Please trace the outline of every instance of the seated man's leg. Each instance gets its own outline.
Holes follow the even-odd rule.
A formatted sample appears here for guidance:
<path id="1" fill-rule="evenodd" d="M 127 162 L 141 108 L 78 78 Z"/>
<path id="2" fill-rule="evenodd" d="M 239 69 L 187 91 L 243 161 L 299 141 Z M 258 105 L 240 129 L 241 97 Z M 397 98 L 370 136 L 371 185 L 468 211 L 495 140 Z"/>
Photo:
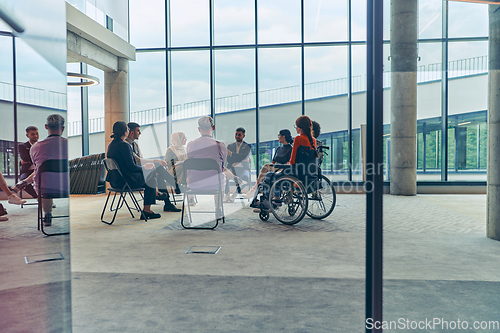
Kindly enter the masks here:
<path id="1" fill-rule="evenodd" d="M 42 209 L 45 214 L 44 215 L 44 221 L 43 219 L 44 226 L 50 226 L 51 224 L 52 217 L 53 199 L 46 199 L 42 198 Z"/>
<path id="2" fill-rule="evenodd" d="M 37 198 L 37 194 L 32 185 L 33 184 L 28 184 L 24 189 L 24 191 L 34 198 Z M 29 177 L 33 172 L 33 170 L 30 170 L 30 172 L 24 173 L 20 175 L 20 181 L 21 181 Z"/>
<path id="3" fill-rule="evenodd" d="M 175 179 L 162 165 L 158 164 L 153 172 L 149 175 L 147 183 L 149 186 L 155 189 L 157 187 L 160 189 L 166 190 L 168 185 L 175 187 L 177 192 L 179 193 L 177 184 L 175 183 Z M 163 210 L 173 212 L 180 212 L 181 210 L 171 203 L 168 191 L 163 193 L 167 196 L 164 200 L 164 206 Z M 156 198 L 156 189 L 155 191 L 155 200 Z"/>
<path id="4" fill-rule="evenodd" d="M 175 188 L 176 193 L 180 194 L 180 191 L 177 182 L 175 181 L 175 177 L 166 170 L 162 165 L 155 163 L 155 168 L 159 182 L 159 188 L 164 189 L 166 189 L 166 185 L 169 185 Z M 167 184 L 164 183 L 166 182 Z"/>

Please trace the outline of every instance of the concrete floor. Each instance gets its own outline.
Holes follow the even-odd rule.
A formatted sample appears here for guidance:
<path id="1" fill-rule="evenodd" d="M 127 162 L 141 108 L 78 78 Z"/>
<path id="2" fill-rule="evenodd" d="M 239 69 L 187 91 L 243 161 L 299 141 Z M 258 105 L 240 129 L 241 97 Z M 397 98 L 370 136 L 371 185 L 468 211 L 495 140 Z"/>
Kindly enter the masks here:
<path id="1" fill-rule="evenodd" d="M 36 229 L 36 206 L 21 208 L 7 205 L 12 220 L 0 224 L 0 268 L 1 284 L 0 325 L 2 332 L 58 332 L 62 331 L 87 332 L 364 332 L 365 248 L 365 195 L 338 195 L 337 206 L 331 216 L 322 221 L 307 218 L 293 226 L 283 225 L 271 216 L 268 222 L 262 222 L 255 213 L 240 202 L 225 205 L 227 222 L 213 231 L 185 230 L 179 226 L 180 213 L 164 213 L 161 219 L 146 222 L 131 218 L 126 211 L 120 211 L 114 225 L 108 226 L 99 221 L 105 196 L 71 196 L 71 243 L 68 236 L 43 237 Z M 486 195 L 423 195 L 403 197 L 385 195 L 384 200 L 384 320 L 416 322 L 436 318 L 450 322 L 467 321 L 471 329 L 474 321 L 498 321 L 500 274 L 500 243 L 485 237 Z M 66 260 L 29 264 L 23 263 L 26 255 L 61 252 Z M 192 246 L 221 246 L 218 254 L 184 254 Z M 433 330 L 428 327 L 411 332 L 453 332 L 436 325 Z M 468 329 L 469 332 L 499 332 L 500 328 L 489 330 Z M 69 289 L 69 267 L 71 267 L 71 303 Z M 196 209 L 205 205 L 202 198 Z M 68 317 L 70 304 L 73 317 Z M 158 212 L 162 206 L 153 206 Z"/>

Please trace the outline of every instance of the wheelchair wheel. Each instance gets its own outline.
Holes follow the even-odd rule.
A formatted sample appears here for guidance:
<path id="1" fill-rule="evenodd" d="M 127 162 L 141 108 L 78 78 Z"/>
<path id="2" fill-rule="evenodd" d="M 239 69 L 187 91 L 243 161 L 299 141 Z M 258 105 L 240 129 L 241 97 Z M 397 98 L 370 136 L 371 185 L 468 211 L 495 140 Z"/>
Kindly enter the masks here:
<path id="1" fill-rule="evenodd" d="M 264 210 L 261 210 L 259 213 L 259 218 L 263 221 L 267 221 L 269 218 L 269 212 Z"/>
<path id="2" fill-rule="evenodd" d="M 270 205 L 270 209 L 277 220 L 284 224 L 291 225 L 297 223 L 302 220 L 307 211 L 307 206 L 308 202 L 306 190 L 303 184 L 297 178 L 290 176 L 284 176 L 275 181 L 270 190 L 269 196 L 271 200 Z"/>
<path id="3" fill-rule="evenodd" d="M 322 174 L 318 190 L 308 195 L 308 204 L 307 215 L 315 219 L 322 219 L 328 217 L 332 212 L 335 207 L 336 201 L 336 193 L 334 188 L 330 180 Z"/>

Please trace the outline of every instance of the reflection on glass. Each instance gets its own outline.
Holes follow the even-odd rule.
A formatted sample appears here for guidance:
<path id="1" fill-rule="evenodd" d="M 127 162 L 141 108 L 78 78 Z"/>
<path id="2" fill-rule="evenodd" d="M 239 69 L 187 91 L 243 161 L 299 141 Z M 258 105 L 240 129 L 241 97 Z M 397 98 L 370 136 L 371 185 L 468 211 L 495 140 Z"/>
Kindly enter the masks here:
<path id="1" fill-rule="evenodd" d="M 294 137 L 296 132 L 293 126 L 296 118 L 302 114 L 301 93 L 300 48 L 279 48 L 277 49 L 265 49 L 259 50 L 259 129 L 261 146 L 260 155 L 261 166 L 266 163 L 266 158 L 269 159 L 270 153 L 274 146 L 279 130 L 284 129 L 289 129 Z"/>
<path id="2" fill-rule="evenodd" d="M 301 41 L 301 4 L 300 0 L 269 0 L 265 2 L 261 1 L 258 2 L 258 29 L 259 43 L 296 43 Z"/>
<path id="3" fill-rule="evenodd" d="M 28 141 L 25 130 L 29 126 L 36 126 L 39 130 L 39 140 L 30 152 L 38 150 L 42 153 L 33 158 L 38 174 L 42 175 L 39 168 L 43 161 L 50 158 L 56 160 L 67 159 L 67 154 L 66 139 L 59 136 L 50 138 L 42 144 L 41 140 L 47 140 L 48 132 L 45 127 L 48 115 L 57 114 L 66 118 L 66 60 L 67 56 L 65 6 L 65 1 L 8 1 L 10 11 L 14 16 L 22 18 L 25 28 L 25 32 L 16 37 L 16 68 L 12 68 L 13 49 L 8 44 L 7 39 L 12 46 L 12 39 L 0 37 L 0 44 L 2 64 L 0 68 L 0 81 L 7 82 L 13 90 L 11 78 L 15 70 L 17 79 L 17 122 L 13 123 L 14 109 L 11 102 L 6 102 L 0 95 L 0 159 L 6 162 L 0 164 L 2 174 L 6 177 L 8 185 L 13 186 L 21 170 L 14 162 L 19 149 L 19 145 Z M 17 296 L 10 298 L 9 309 L 23 309 L 24 313 L 32 313 L 30 321 L 21 320 L 22 314 L 13 311 L 9 316 L 3 310 L 1 322 L 2 331 L 19 330 L 19 323 L 23 321 L 23 330 L 49 330 L 63 332 L 71 331 L 71 282 L 69 235 L 61 235 L 47 239 L 37 228 L 37 211 L 36 206 L 22 208 L 17 204 L 9 204 L 6 200 L 2 202 L 8 212 L 9 221 L 2 222 L 2 244 L 10 244 L 0 249 L 0 256 L 11 264 L 3 265 L 2 283 L 3 291 L 14 291 Z M 69 223 L 69 199 L 65 197 L 60 199 L 54 199 L 55 206 L 46 201 L 43 210 L 44 221 L 40 222 L 47 233 L 68 233 L 70 228 Z M 68 172 L 51 173 L 51 180 L 43 177 L 36 179 L 38 195 L 47 194 L 56 192 L 66 194 L 69 189 L 68 183 L 69 177 Z M 60 253 L 66 259 L 50 263 L 39 263 L 27 265 L 23 268 L 13 262 L 21 263 L 23 255 L 30 257 L 55 252 Z M 16 248 L 27 250 L 16 259 L 9 257 Z M 22 196 L 34 203 L 36 202 L 24 191 Z M 33 288 L 43 290 L 42 294 L 30 292 Z M 53 219 L 48 219 L 48 213 L 52 213 Z M 26 269 L 30 270 L 32 274 L 26 274 Z M 2 1 L 2 7 L 8 2 Z M 13 134 L 16 128 L 18 135 Z M 11 100 L 15 98 L 12 92 Z M 66 136 L 65 130 L 61 135 Z"/>
<path id="4" fill-rule="evenodd" d="M 305 32 L 305 42 L 345 41 L 348 39 L 347 32 L 348 22 L 347 11 L 348 0 L 338 1 L 331 1 L 313 0 L 304 3 L 304 8 L 305 20 L 304 24 Z"/>
<path id="5" fill-rule="evenodd" d="M 130 0 L 130 43 L 137 48 L 142 48 L 165 47 L 165 0 L 152 0 L 148 1 L 134 0 Z"/>
<path id="6" fill-rule="evenodd" d="M 488 36 L 488 24 L 489 20 L 488 13 L 488 4 L 482 4 L 461 2 L 449 1 L 449 37 L 471 37 Z"/>
<path id="7" fill-rule="evenodd" d="M 255 43 L 255 25 L 254 20 L 255 16 L 254 12 L 255 8 L 253 0 L 241 0 L 237 1 L 227 0 L 216 0 L 214 7 L 214 44 L 218 45 L 251 44 Z"/>
<path id="8" fill-rule="evenodd" d="M 2 120 L 0 123 L 0 139 L 4 142 L 0 146 L 0 171 L 5 177 L 13 176 L 14 165 L 12 164 L 14 159 L 13 152 L 13 145 L 12 143 L 14 138 L 13 127 L 14 114 L 13 113 L 13 86 L 12 37 L 0 36 L 0 58 L 4 60 L 0 62 L 0 116 Z"/>
<path id="9" fill-rule="evenodd" d="M 418 31 L 418 38 L 422 39 L 427 38 L 440 38 L 442 34 L 442 2 L 433 0 L 419 0 L 418 6 L 419 4 L 418 22 L 419 26 Z"/>
<path id="10" fill-rule="evenodd" d="M 321 125 L 321 134 L 319 138 L 325 145 L 330 147 L 329 156 L 325 156 L 322 167 L 323 173 L 336 180 L 346 180 L 348 176 L 348 168 L 347 115 L 348 111 L 347 98 L 348 89 L 347 68 L 347 46 L 338 46 L 336 47 L 313 47 L 305 49 L 305 114 Z"/>
<path id="11" fill-rule="evenodd" d="M 209 11 L 208 2 L 203 0 L 170 0 L 171 12 L 171 47 L 186 46 L 204 46 L 209 45 Z"/>

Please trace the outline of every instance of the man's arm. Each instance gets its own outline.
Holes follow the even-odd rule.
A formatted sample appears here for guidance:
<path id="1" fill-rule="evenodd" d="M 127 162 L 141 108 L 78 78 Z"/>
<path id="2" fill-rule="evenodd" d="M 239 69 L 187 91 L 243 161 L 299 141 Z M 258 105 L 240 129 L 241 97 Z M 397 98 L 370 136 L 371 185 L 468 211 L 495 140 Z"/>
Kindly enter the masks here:
<path id="1" fill-rule="evenodd" d="M 230 157 L 230 159 L 228 159 L 228 164 L 235 164 L 240 163 L 249 157 L 251 150 L 251 149 L 250 145 L 246 144 L 242 145 L 238 154 L 234 151 L 233 151 Z"/>
<path id="2" fill-rule="evenodd" d="M 21 163 L 24 164 L 28 163 L 32 163 L 29 150 L 25 145 L 26 144 L 20 144 L 19 147 L 19 152 L 21 159 Z"/>

